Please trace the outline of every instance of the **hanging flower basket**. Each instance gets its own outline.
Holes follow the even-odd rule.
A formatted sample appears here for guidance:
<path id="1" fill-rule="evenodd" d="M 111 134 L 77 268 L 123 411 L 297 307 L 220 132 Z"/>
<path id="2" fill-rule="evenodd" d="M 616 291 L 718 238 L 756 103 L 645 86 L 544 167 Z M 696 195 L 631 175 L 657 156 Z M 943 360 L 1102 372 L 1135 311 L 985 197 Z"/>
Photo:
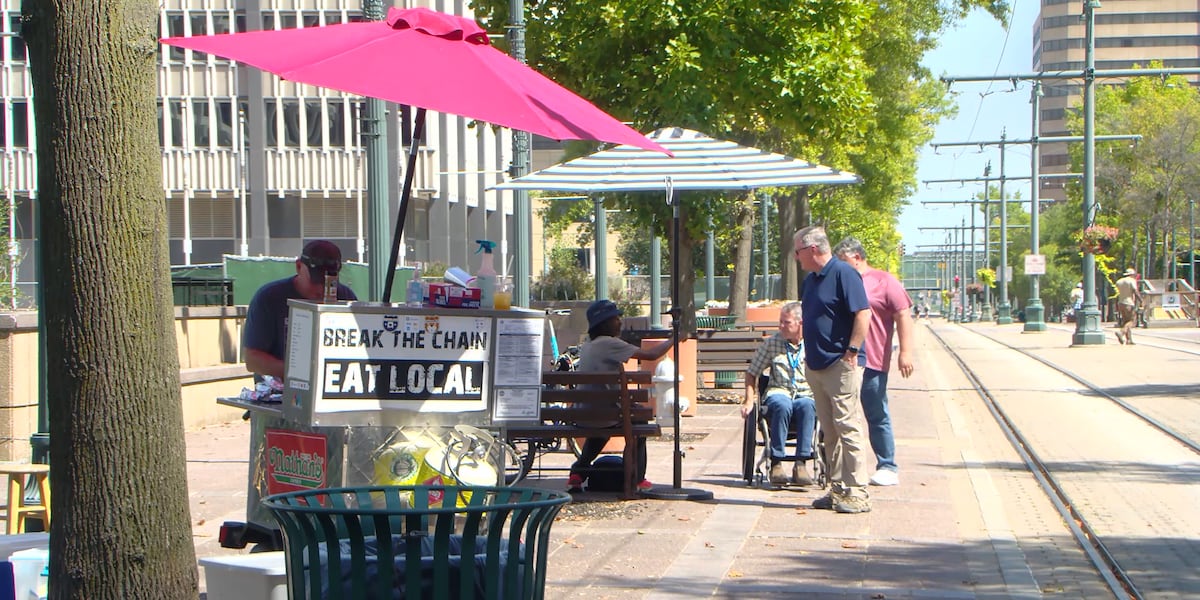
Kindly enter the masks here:
<path id="1" fill-rule="evenodd" d="M 1110 250 L 1118 235 L 1119 231 L 1117 228 L 1103 225 L 1093 225 L 1076 234 L 1079 244 L 1080 250 L 1085 253 L 1096 254 L 1105 254 Z"/>

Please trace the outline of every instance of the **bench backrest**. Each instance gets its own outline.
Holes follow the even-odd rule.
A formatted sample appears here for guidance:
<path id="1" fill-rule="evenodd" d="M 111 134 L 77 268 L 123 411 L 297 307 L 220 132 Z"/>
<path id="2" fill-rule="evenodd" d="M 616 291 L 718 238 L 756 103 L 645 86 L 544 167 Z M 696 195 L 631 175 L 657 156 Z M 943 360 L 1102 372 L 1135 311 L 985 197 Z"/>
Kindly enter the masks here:
<path id="1" fill-rule="evenodd" d="M 643 405 L 649 402 L 650 390 L 644 386 L 650 384 L 652 373 L 640 371 L 594 372 L 562 371 L 547 371 L 542 374 L 543 389 L 541 393 L 541 415 L 544 420 L 567 421 L 600 421 L 618 418 L 627 411 L 634 411 L 636 405 Z"/>

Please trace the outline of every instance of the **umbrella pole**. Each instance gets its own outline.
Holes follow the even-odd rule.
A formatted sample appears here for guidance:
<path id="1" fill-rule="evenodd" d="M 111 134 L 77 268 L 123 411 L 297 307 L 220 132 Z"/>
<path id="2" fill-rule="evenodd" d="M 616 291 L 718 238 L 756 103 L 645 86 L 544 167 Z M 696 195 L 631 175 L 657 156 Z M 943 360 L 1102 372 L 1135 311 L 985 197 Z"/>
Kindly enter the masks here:
<path id="1" fill-rule="evenodd" d="M 680 360 L 679 345 L 683 307 L 680 302 L 681 296 L 679 274 L 679 247 L 681 231 L 681 211 L 678 197 L 674 193 L 670 177 L 666 181 L 667 199 L 672 208 L 673 215 L 670 248 L 672 263 L 672 307 L 668 312 L 671 316 L 671 325 L 673 338 L 674 368 L 673 388 L 675 401 L 673 412 L 674 435 L 673 476 L 673 488 L 655 487 L 642 493 L 645 497 L 667 500 L 708 500 L 713 498 L 713 493 L 707 490 L 682 488 L 681 476 L 683 452 L 681 448 L 681 418 L 679 389 L 680 371 Z"/>
<path id="2" fill-rule="evenodd" d="M 389 260 L 383 291 L 380 301 L 385 304 L 390 302 L 393 283 L 398 260 L 399 247 L 403 233 L 415 170 L 418 149 L 423 141 L 426 110 L 420 107 L 416 107 L 416 113 L 414 117 L 413 128 L 398 214 L 390 251 Z"/>

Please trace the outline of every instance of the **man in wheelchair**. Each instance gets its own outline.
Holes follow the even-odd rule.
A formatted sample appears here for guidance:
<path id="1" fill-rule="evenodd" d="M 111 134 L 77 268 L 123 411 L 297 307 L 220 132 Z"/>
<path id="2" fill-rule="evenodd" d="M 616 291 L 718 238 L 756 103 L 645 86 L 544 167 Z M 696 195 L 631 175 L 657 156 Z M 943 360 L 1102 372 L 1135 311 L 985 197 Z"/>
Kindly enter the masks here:
<path id="1" fill-rule="evenodd" d="M 801 304 L 792 301 L 781 308 L 779 331 L 759 345 L 746 373 L 745 396 L 741 409 L 743 419 L 751 414 L 759 395 L 758 384 L 760 376 L 769 369 L 769 381 L 766 387 L 762 407 L 768 424 L 770 465 L 769 478 L 771 484 L 781 485 L 791 483 L 803 487 L 814 485 L 807 462 L 813 458 L 812 435 L 816 425 L 816 416 L 814 400 L 804 375 Z M 786 445 L 789 429 L 796 431 L 796 454 L 790 479 L 782 463 L 786 458 Z"/>

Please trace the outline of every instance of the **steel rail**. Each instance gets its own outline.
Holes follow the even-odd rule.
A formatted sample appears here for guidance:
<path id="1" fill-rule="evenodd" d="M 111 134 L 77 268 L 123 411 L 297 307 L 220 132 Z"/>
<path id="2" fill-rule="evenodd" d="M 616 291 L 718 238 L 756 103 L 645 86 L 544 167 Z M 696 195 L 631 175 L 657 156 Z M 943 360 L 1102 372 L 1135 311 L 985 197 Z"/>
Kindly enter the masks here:
<path id="1" fill-rule="evenodd" d="M 1074 504 L 1013 421 L 1009 417 L 976 374 L 949 345 L 937 331 L 931 328 L 929 330 L 943 347 L 954 359 L 984 402 L 1011 444 L 1059 514 L 1077 542 L 1094 566 L 1111 591 L 1119 598 L 1144 599 L 1135 584 L 1106 546 L 1084 516 L 1077 511 Z"/>

